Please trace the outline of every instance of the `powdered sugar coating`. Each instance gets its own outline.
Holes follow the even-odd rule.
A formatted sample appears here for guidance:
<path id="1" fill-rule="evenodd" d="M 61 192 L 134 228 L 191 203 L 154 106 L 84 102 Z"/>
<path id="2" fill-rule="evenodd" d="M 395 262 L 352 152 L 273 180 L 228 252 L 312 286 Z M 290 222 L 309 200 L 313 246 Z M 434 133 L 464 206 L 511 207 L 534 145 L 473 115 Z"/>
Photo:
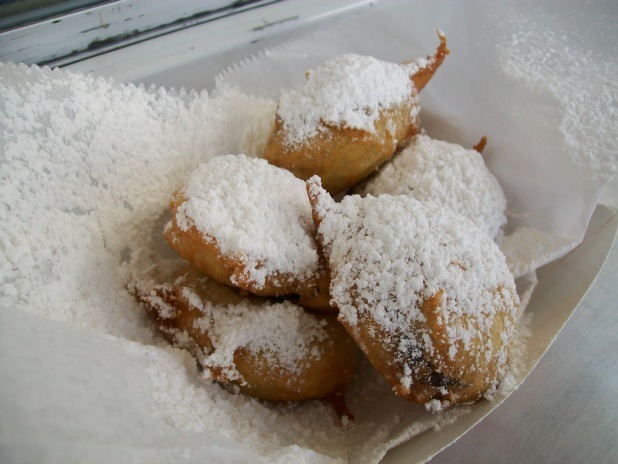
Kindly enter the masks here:
<path id="1" fill-rule="evenodd" d="M 288 144 L 294 145 L 317 135 L 323 128 L 323 124 L 339 127 L 353 128 L 373 132 L 375 123 L 382 111 L 403 103 L 411 99 L 416 99 L 417 95 L 411 80 L 411 75 L 418 70 L 418 64 L 412 63 L 405 65 L 381 61 L 372 57 L 353 54 L 346 54 L 329 61 L 308 74 L 307 82 L 301 89 L 288 91 L 281 96 L 277 114 L 282 121 Z M 412 105 L 411 120 L 418 113 L 418 105 Z"/>
<path id="2" fill-rule="evenodd" d="M 448 208 L 465 216 L 495 239 L 507 220 L 504 213 L 506 207 L 506 198 L 497 180 L 488 169 L 481 155 L 477 151 L 464 148 L 456 144 L 433 139 L 425 135 L 417 135 L 412 140 L 409 146 L 397 155 L 376 174 L 355 191 L 361 195 L 400 194 L 411 196 L 421 201 L 431 201 L 442 207 Z"/>
<path id="3" fill-rule="evenodd" d="M 305 312 L 301 307 L 289 302 L 256 304 L 246 301 L 228 305 L 218 304 L 204 299 L 190 287 L 182 287 L 182 284 L 177 284 L 179 293 L 189 306 L 204 315 L 194 320 L 193 327 L 197 332 L 207 335 L 213 349 L 202 346 L 205 351 L 197 353 L 200 363 L 205 369 L 213 371 L 215 377 L 246 384 L 245 380 L 237 369 L 234 358 L 235 353 L 240 349 L 245 349 L 254 354 L 258 354 L 268 365 L 275 366 L 280 370 L 289 374 L 301 374 L 303 367 L 308 361 L 320 359 L 323 354 L 319 344 L 329 336 L 319 318 Z M 155 292 L 143 298 L 154 308 L 161 319 L 175 318 L 177 309 Z M 186 331 L 166 328 L 165 332 L 174 334 L 174 340 L 179 347 L 190 348 L 192 341 Z M 170 286 L 163 285 L 159 287 L 165 291 L 173 290 Z"/>
<path id="4" fill-rule="evenodd" d="M 244 264 L 249 277 L 258 287 L 263 286 L 266 278 L 276 274 L 288 274 L 298 279 L 307 278 L 317 271 L 318 257 L 314 238 L 310 206 L 306 196 L 304 183 L 285 170 L 269 165 L 265 160 L 247 157 L 243 155 L 227 155 L 215 158 L 199 166 L 189 177 L 180 195 L 186 199 L 177 209 L 176 222 L 184 232 L 194 225 L 207 242 L 215 241 L 222 254 L 233 256 Z"/>
<path id="5" fill-rule="evenodd" d="M 437 324 L 444 327 L 441 342 L 449 347 L 444 359 L 433 359 L 437 362 L 450 363 L 463 354 L 474 359 L 473 369 L 491 361 L 497 365 L 498 379 L 506 372 L 510 345 L 515 333 L 515 318 L 518 301 L 513 278 L 497 245 L 463 216 L 429 203 L 422 203 L 411 197 L 384 195 L 379 197 L 350 195 L 337 204 L 319 185 L 319 178 L 309 180 L 309 195 L 318 199 L 313 206 L 320 220 L 318 234 L 329 260 L 332 274 L 331 295 L 340 311 L 340 320 L 356 331 L 360 320 L 369 317 L 386 337 L 385 345 L 396 345 L 397 363 L 402 365 L 398 383 L 402 390 L 410 390 L 416 367 L 408 361 L 424 352 L 439 358 L 434 341 L 429 333 L 420 334 L 409 329 L 426 322 L 426 314 L 420 309 L 424 302 L 440 294 L 436 315 Z M 489 340 L 494 319 L 505 315 L 506 329 L 500 334 L 501 344 Z"/>
<path id="6" fill-rule="evenodd" d="M 234 367 L 234 353 L 239 348 L 245 348 L 254 353 L 259 353 L 269 364 L 278 366 L 287 373 L 301 373 L 301 365 L 307 360 L 319 360 L 322 354 L 315 346 L 315 342 L 319 342 L 327 338 L 327 333 L 317 318 L 307 313 L 300 307 L 288 302 L 260 306 L 236 305 L 212 312 L 212 318 L 204 318 L 199 321 L 201 328 L 210 335 L 214 349 L 205 360 L 205 366 L 223 368 L 226 375 L 230 380 L 242 380 Z"/>

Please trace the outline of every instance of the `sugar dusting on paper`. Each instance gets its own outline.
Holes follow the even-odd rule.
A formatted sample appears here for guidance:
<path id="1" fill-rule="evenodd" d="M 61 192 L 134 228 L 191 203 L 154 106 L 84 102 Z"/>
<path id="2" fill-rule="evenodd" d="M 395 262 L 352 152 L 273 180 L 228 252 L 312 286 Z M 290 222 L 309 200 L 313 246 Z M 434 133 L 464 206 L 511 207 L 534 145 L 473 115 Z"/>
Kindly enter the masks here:
<path id="1" fill-rule="evenodd" d="M 232 93 L 215 100 L 206 94 L 165 92 L 120 85 L 101 79 L 86 78 L 59 71 L 3 65 L 0 70 L 3 101 L 0 123 L 2 130 L 2 163 L 0 167 L 3 260 L 0 264 L 3 279 L 1 289 L 10 306 L 35 312 L 56 320 L 78 322 L 81 326 L 133 339 L 148 338 L 141 313 L 136 311 L 134 302 L 124 289 L 131 270 L 130 265 L 146 242 L 153 239 L 143 225 L 162 215 L 171 194 L 184 176 L 200 163 L 222 152 L 237 152 L 244 142 L 242 128 L 250 129 L 255 117 L 272 120 L 274 102 Z M 233 133 L 225 127 L 237 127 Z M 252 147 L 244 146 L 249 155 Z"/>
<path id="2" fill-rule="evenodd" d="M 551 261 L 557 256 L 562 256 L 572 249 L 575 245 L 572 240 L 542 232 L 537 229 L 525 227 L 522 227 L 517 229 L 511 234 L 503 238 L 500 244 L 500 248 L 506 258 L 510 270 L 516 278 L 527 274 L 545 264 Z"/>
<path id="3" fill-rule="evenodd" d="M 595 181 L 599 186 L 616 176 L 618 169 L 618 82 L 615 77 L 618 73 L 615 59 L 606 59 L 595 56 L 592 51 L 572 47 L 573 40 L 545 25 L 530 19 L 517 18 L 517 32 L 510 33 L 499 46 L 498 60 L 505 73 L 512 78 L 523 82 L 547 96 L 551 96 L 560 109 L 561 119 L 558 123 L 571 158 L 589 181 Z"/>

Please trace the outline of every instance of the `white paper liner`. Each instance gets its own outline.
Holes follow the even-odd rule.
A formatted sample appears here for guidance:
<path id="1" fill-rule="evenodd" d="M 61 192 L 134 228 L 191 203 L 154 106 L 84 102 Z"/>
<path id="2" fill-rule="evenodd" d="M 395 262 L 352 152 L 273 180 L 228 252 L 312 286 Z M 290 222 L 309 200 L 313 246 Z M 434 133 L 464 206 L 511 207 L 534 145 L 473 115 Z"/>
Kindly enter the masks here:
<path id="1" fill-rule="evenodd" d="M 490 5 L 472 15 L 463 5 L 449 4 L 448 9 L 419 4 L 411 17 L 405 5 L 377 8 L 368 15 L 270 51 L 221 75 L 216 96 L 131 87 L 62 72 L 10 66 L 0 67 L 1 174 L 2 182 L 2 372 L 3 409 L 13 419 L 10 428 L 3 423 L 2 444 L 15 458 L 37 450 L 47 462 L 131 460 L 135 462 L 205 461 L 254 462 L 378 462 L 388 449 L 429 428 L 442 426 L 468 410 L 466 405 L 437 416 L 391 395 L 384 383 L 367 369 L 350 396 L 350 407 L 357 417 L 358 426 L 345 431 L 338 428 L 325 404 L 313 403 L 293 408 L 265 405 L 243 397 L 234 397 L 213 385 L 203 383 L 190 357 L 163 344 L 125 287 L 136 276 L 150 275 L 150 265 L 174 257 L 165 250 L 160 237 L 168 197 L 194 165 L 217 154 L 259 150 L 273 103 L 228 92 L 236 86 L 251 94 L 275 97 L 282 88 L 302 83 L 305 70 L 347 50 L 398 62 L 433 52 L 437 43 L 435 28 L 444 29 L 453 53 L 422 95 L 423 123 L 430 135 L 470 146 L 482 135 L 490 137 L 485 159 L 506 190 L 512 229 L 526 226 L 542 251 L 520 259 L 527 242 L 505 240 L 503 247 L 513 251 L 513 269 L 520 275 L 572 248 L 581 238 L 604 181 L 598 172 L 615 172 L 615 158 L 602 156 L 589 161 L 578 152 L 583 141 L 572 142 L 562 129 L 572 127 L 563 112 L 572 94 L 539 90 L 542 80 L 523 80 L 513 69 L 525 70 L 523 51 L 513 39 L 522 24 Z M 611 149 L 612 115 L 592 134 Z M 549 32 L 533 23 L 525 43 L 536 42 Z M 611 69 L 600 70 L 587 86 L 604 85 Z M 587 61 L 575 57 L 569 61 L 576 72 Z M 545 126 L 553 118 L 564 123 L 555 128 Z M 499 54 L 510 47 L 515 49 L 507 60 Z M 531 285 L 521 292 L 529 299 Z"/>

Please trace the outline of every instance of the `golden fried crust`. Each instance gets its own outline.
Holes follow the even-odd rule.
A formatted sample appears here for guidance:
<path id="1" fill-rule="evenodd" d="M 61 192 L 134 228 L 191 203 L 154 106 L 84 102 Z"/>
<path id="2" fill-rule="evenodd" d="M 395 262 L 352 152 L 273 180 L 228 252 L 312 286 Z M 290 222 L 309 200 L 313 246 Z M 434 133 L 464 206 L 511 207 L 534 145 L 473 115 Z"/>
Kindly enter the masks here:
<path id="1" fill-rule="evenodd" d="M 193 323 L 203 315 L 199 309 L 190 305 L 186 299 L 182 297 L 177 288 L 169 288 L 163 286 L 153 289 L 152 294 L 140 295 L 140 300 L 145 303 L 145 306 L 149 314 L 155 321 L 160 331 L 166 340 L 171 344 L 175 344 L 177 340 L 177 333 L 187 331 L 189 342 L 184 347 L 197 357 L 201 351 L 208 352 L 212 350 L 212 343 L 207 333 L 203 333 L 196 329 Z M 165 308 L 172 308 L 174 314 L 164 314 Z"/>
<path id="2" fill-rule="evenodd" d="M 173 213 L 171 222 L 164 232 L 164 237 L 170 247 L 180 256 L 188 261 L 209 277 L 222 284 L 240 288 L 259 296 L 275 297 L 297 295 L 301 306 L 322 311 L 337 311 L 329 304 L 330 298 L 328 291 L 330 282 L 328 267 L 322 259 L 317 271 L 314 275 L 305 280 L 300 280 L 290 275 L 279 273 L 267 277 L 263 286 L 258 286 L 250 277 L 240 257 L 222 253 L 219 248 L 214 237 L 201 233 L 193 224 L 184 231 L 179 227 L 176 220 L 177 209 L 186 200 L 181 195 L 177 194 L 171 197 L 170 204 Z"/>
<path id="3" fill-rule="evenodd" d="M 336 313 L 337 309 L 330 304 L 330 294 L 329 290 L 331 278 L 330 277 L 330 270 L 322 252 L 319 250 L 319 265 L 318 270 L 311 282 L 305 283 L 301 289 L 295 293 L 299 295 L 298 304 L 303 307 L 315 311 Z"/>
<path id="4" fill-rule="evenodd" d="M 222 284 L 233 285 L 230 280 L 232 276 L 238 273 L 238 269 L 239 263 L 235 260 L 222 254 L 216 244 L 215 240 L 209 241 L 205 240 L 201 233 L 193 225 L 186 230 L 183 230 L 177 225 L 174 211 L 174 217 L 170 226 L 165 229 L 164 233 L 164 237 L 170 247 L 181 257 L 187 260 L 211 278 Z"/>
<path id="5" fill-rule="evenodd" d="M 208 334 L 198 330 L 194 324 L 195 320 L 203 316 L 201 310 L 190 303 L 186 296 L 182 295 L 182 288 L 192 288 L 198 295 L 214 304 L 224 306 L 241 303 L 247 301 L 257 305 L 267 300 L 252 295 L 242 296 L 235 290 L 228 286 L 222 285 L 203 275 L 198 269 L 188 266 L 174 285 L 163 285 L 155 287 L 151 293 L 138 295 L 141 301 L 146 302 L 146 308 L 157 324 L 164 337 L 171 343 L 175 343 L 175 334 L 179 331 L 186 331 L 193 342 L 188 348 L 194 356 L 198 353 L 197 349 L 207 352 L 212 349 L 212 344 Z M 165 313 L 165 308 L 172 310 L 173 314 Z M 163 304 L 155 304 L 156 300 Z"/>
<path id="6" fill-rule="evenodd" d="M 324 187 L 333 194 L 342 191 L 363 179 L 391 157 L 398 147 L 403 144 L 419 131 L 419 121 L 417 117 L 411 119 L 410 115 L 416 100 L 411 97 L 406 103 L 383 111 L 375 124 L 375 132 L 371 133 L 367 131 L 342 127 L 324 126 L 325 130 L 300 145 L 288 145 L 285 140 L 286 134 L 281 120 L 277 116 L 274 132 L 264 152 L 264 158 L 274 165 L 288 170 L 304 181 L 316 174 L 321 177 Z"/>
<path id="7" fill-rule="evenodd" d="M 451 402 L 464 402 L 478 399 L 492 384 L 499 377 L 498 368 L 499 360 L 494 357 L 483 358 L 482 353 L 499 351 L 498 347 L 502 346 L 501 334 L 505 333 L 507 325 L 512 327 L 514 323 L 512 312 L 501 312 L 491 319 L 491 325 L 485 337 L 471 339 L 468 349 L 464 349 L 462 341 L 456 343 L 457 355 L 453 360 L 447 355 L 453 343 L 447 342 L 446 331 L 447 327 L 442 321 L 437 310 L 440 297 L 436 295 L 431 299 L 426 301 L 421 310 L 427 320 L 419 330 L 430 335 L 435 352 L 431 356 L 432 362 L 427 364 L 433 369 L 429 378 L 429 387 L 423 392 L 410 392 L 416 395 L 424 402 L 432 398 L 445 399 Z M 481 333 L 477 321 L 463 317 L 460 323 L 474 325 L 476 333 Z M 501 294 L 501 289 L 494 289 L 495 294 Z"/>
<path id="8" fill-rule="evenodd" d="M 238 386 L 243 393 L 268 401 L 275 402 L 298 401 L 323 398 L 332 393 L 343 390 L 353 377 L 358 351 L 356 346 L 343 327 L 337 321 L 335 316 L 330 316 L 324 319 L 328 323 L 324 326 L 329 335 L 327 340 L 316 343 L 316 348 L 324 350 L 320 360 L 310 359 L 302 363 L 302 375 L 292 374 L 280 366 L 270 363 L 259 353 L 254 353 L 244 349 L 239 350 L 235 353 L 234 360 L 236 368 L 245 380 L 247 384 Z"/>
<path id="9" fill-rule="evenodd" d="M 428 56 L 427 59 L 429 62 L 428 66 L 421 68 L 413 77 L 413 84 L 419 94 L 422 90 L 431 79 L 437 70 L 442 64 L 445 58 L 450 52 L 448 48 L 446 38 L 444 34 L 440 32 L 438 32 L 440 43 L 434 55 L 432 56 Z"/>
<path id="10" fill-rule="evenodd" d="M 421 68 L 411 77 L 414 90 L 405 103 L 383 110 L 375 123 L 375 129 L 373 133 L 363 130 L 330 125 L 322 121 L 320 130 L 317 135 L 299 144 L 287 144 L 286 139 L 286 132 L 280 117 L 276 118 L 274 131 L 265 149 L 264 158 L 274 165 L 287 169 L 301 179 L 306 180 L 315 175 L 320 176 L 324 188 L 332 194 L 339 193 L 361 181 L 393 156 L 395 151 L 405 146 L 411 137 L 419 133 L 418 104 L 416 96 L 426 85 L 443 62 L 448 52 L 445 36 L 439 32 L 440 44 L 434 56 L 429 56 L 427 65 Z"/>
<path id="11" fill-rule="evenodd" d="M 447 327 L 442 323 L 437 310 L 441 296 L 441 291 L 423 302 L 421 310 L 427 321 L 418 322 L 412 327 L 403 328 L 398 337 L 388 333 L 367 314 L 361 314 L 356 325 L 352 327 L 344 321 L 341 321 L 374 367 L 392 388 L 397 395 L 409 401 L 417 403 L 425 403 L 433 399 L 445 400 L 452 404 L 478 400 L 488 388 L 494 385 L 499 375 L 499 364 L 505 362 L 494 357 L 483 358 L 482 354 L 489 350 L 494 351 L 503 344 L 501 337 L 507 325 L 512 326 L 514 322 L 511 314 L 505 313 L 494 316 L 488 337 L 472 339 L 467 349 L 463 349 L 463 342 L 458 343 L 457 357 L 451 359 L 448 354 L 452 344 L 448 342 L 446 334 Z M 411 350 L 403 356 L 399 348 L 401 333 L 412 334 L 419 339 L 428 336 L 431 340 L 432 349 L 428 351 L 426 345 L 420 345 L 421 351 Z M 412 381 L 409 387 L 403 386 L 400 373 L 411 370 Z M 460 323 L 478 325 L 475 321 L 467 320 Z"/>
<path id="12" fill-rule="evenodd" d="M 478 143 L 477 144 L 473 146 L 473 149 L 479 153 L 482 154 L 483 151 L 486 145 L 488 140 L 486 136 L 482 136 Z"/>
<path id="13" fill-rule="evenodd" d="M 327 336 L 320 340 L 313 339 L 309 341 L 308 350 L 320 352 L 320 356 L 304 359 L 293 372 L 278 363 L 271 354 L 267 356 L 260 352 L 241 347 L 234 351 L 234 368 L 243 381 L 228 378 L 223 368 L 208 366 L 213 378 L 223 384 L 236 385 L 241 392 L 260 399 L 273 402 L 298 401 L 321 398 L 342 391 L 353 377 L 358 354 L 358 348 L 334 316 L 319 316 Z M 203 310 L 195 306 L 183 290 L 188 289 L 199 297 L 204 304 L 220 305 L 247 302 L 254 304 L 268 304 L 267 300 L 253 296 L 248 299 L 242 297 L 231 288 L 224 286 L 193 271 L 171 285 L 160 285 L 149 293 L 140 295 L 140 299 L 164 336 L 169 342 L 187 349 L 199 360 L 214 350 L 209 333 L 202 328 L 198 321 L 206 316 Z M 211 309 L 219 310 L 220 306 Z"/>

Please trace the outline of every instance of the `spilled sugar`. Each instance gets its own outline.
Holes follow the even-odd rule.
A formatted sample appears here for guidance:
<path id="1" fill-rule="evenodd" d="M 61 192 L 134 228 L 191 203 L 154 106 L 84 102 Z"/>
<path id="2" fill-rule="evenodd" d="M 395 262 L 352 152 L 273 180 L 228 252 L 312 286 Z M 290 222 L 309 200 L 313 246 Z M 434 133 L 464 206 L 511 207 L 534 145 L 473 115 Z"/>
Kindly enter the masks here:
<path id="1" fill-rule="evenodd" d="M 181 185 L 181 179 L 199 164 L 222 152 L 260 153 L 266 140 L 254 137 L 256 120 L 273 120 L 274 102 L 232 93 L 214 99 L 203 93 L 180 93 L 129 86 L 60 71 L 2 64 L 0 70 L 3 104 L 0 120 L 3 161 L 0 166 L 2 245 L 4 258 L 0 263 L 0 271 L 3 276 L 0 289 L 8 306 L 37 313 L 49 318 L 136 340 L 152 340 L 143 316 L 124 287 L 136 270 L 136 264 L 158 241 L 162 225 L 152 225 L 164 212 L 171 193 Z M 245 133 L 259 144 L 245 147 Z"/>
<path id="2" fill-rule="evenodd" d="M 501 67 L 509 77 L 525 83 L 545 96 L 550 96 L 554 104 L 558 105 L 558 117 L 557 123 L 570 156 L 588 183 L 597 188 L 618 174 L 618 83 L 615 78 L 618 73 L 617 60 L 596 56 L 591 50 L 570 46 L 574 41 L 572 35 L 577 33 L 577 29 L 567 27 L 561 32 L 556 26 L 549 28 L 545 23 L 529 18 L 523 19 L 514 15 L 503 30 L 508 35 L 498 42 L 499 52 L 497 56 Z"/>
<path id="3" fill-rule="evenodd" d="M 500 248 L 505 256 L 510 270 L 516 278 L 523 276 L 533 271 L 543 265 L 551 261 L 553 257 L 565 254 L 574 247 L 574 243 L 569 239 L 542 232 L 537 229 L 525 227 L 520 227 L 501 241 Z"/>

